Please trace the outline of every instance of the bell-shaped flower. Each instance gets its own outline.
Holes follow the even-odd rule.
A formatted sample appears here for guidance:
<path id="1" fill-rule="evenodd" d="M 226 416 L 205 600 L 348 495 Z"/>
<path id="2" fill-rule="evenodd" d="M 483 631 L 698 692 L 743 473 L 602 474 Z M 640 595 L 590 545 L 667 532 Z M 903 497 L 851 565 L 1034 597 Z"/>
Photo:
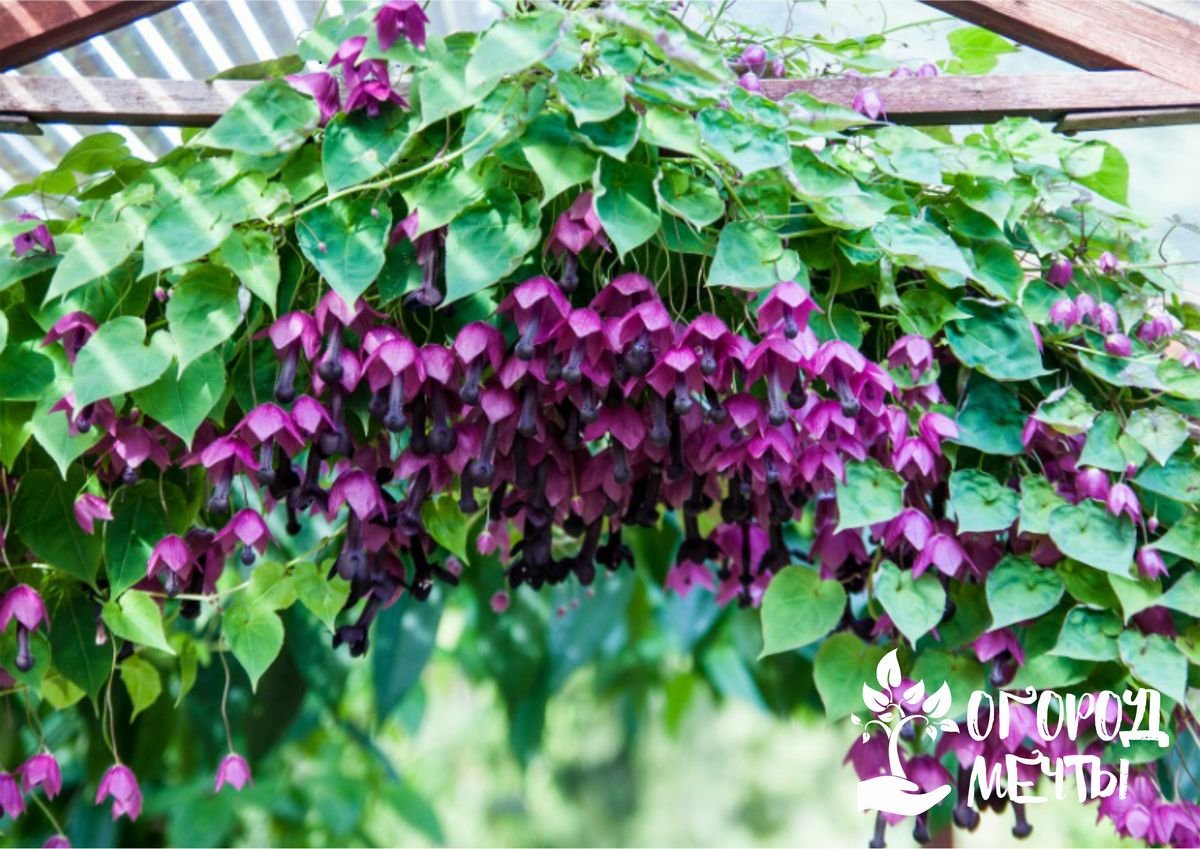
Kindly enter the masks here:
<path id="1" fill-rule="evenodd" d="M 727 366 L 727 359 L 740 352 L 740 337 L 732 333 L 721 319 L 714 315 L 705 313 L 693 320 L 684 331 L 681 338 L 681 344 L 694 350 L 698 354 L 700 371 L 714 388 L 723 389 L 728 388 L 728 381 L 722 381 L 718 375 L 719 369 L 731 377 L 731 369 L 721 367 Z"/>
<path id="2" fill-rule="evenodd" d="M 1080 323 L 1081 318 L 1079 309 L 1075 302 L 1068 298 L 1061 298 L 1053 303 L 1048 312 L 1049 321 L 1065 330 L 1067 330 Z"/>
<path id="3" fill-rule="evenodd" d="M 383 403 L 376 406 L 383 424 L 388 431 L 395 433 L 402 431 L 407 425 L 408 420 L 403 407 L 415 398 L 426 378 L 425 368 L 420 349 L 403 336 L 382 343 L 368 358 L 364 369 L 367 381 L 372 391 Z"/>
<path id="4" fill-rule="evenodd" d="M 397 39 L 403 37 L 419 49 L 424 49 L 426 44 L 426 30 L 429 20 L 420 3 L 415 0 L 388 0 L 377 12 L 374 18 L 379 46 L 384 51 L 390 49 Z"/>
<path id="5" fill-rule="evenodd" d="M 573 310 L 550 332 L 555 341 L 553 355 L 557 358 L 567 355 L 560 372 L 562 380 L 571 386 L 579 385 L 586 375 L 593 382 L 604 381 L 611 372 L 600 364 L 608 350 L 608 340 L 604 332 L 605 322 L 597 312 L 590 308 L 578 308 Z"/>
<path id="6" fill-rule="evenodd" d="M 122 816 L 126 816 L 132 821 L 136 821 L 141 814 L 143 801 L 141 791 L 134 773 L 127 767 L 121 764 L 115 764 L 106 771 L 100 782 L 95 799 L 95 804 L 100 805 L 107 797 L 112 799 L 112 817 L 114 821 Z"/>
<path id="7" fill-rule="evenodd" d="M 1117 332 L 1120 327 L 1120 318 L 1115 306 L 1110 303 L 1103 302 L 1096 305 L 1092 313 L 1092 317 L 1096 327 L 1101 333 L 1108 334 Z"/>
<path id="8" fill-rule="evenodd" d="M 568 209 L 558 217 L 543 249 L 557 257 L 567 253 L 577 256 L 591 246 L 608 252 L 611 247 L 604 233 L 602 224 L 594 209 L 592 192 L 586 191 L 579 194 Z"/>
<path id="9" fill-rule="evenodd" d="M 673 391 L 674 395 L 673 408 L 676 414 L 682 416 L 687 414 L 694 406 L 692 393 L 701 391 L 703 379 L 698 358 L 691 348 L 680 346 L 673 346 L 663 353 L 646 377 L 646 381 L 654 390 L 661 399 L 666 399 Z"/>
<path id="10" fill-rule="evenodd" d="M 1135 492 L 1127 483 L 1116 483 L 1111 487 L 1106 498 L 1106 505 L 1110 513 L 1117 517 L 1123 513 L 1127 514 L 1132 522 L 1137 523 L 1141 517 L 1141 510 L 1140 503 Z"/>
<path id="11" fill-rule="evenodd" d="M 53 238 L 45 223 L 38 223 L 35 227 L 17 235 L 12 240 L 16 256 L 22 257 L 31 252 L 40 249 L 49 255 L 56 255 L 56 250 Z M 42 222 L 38 217 L 30 213 L 19 213 L 16 221 L 31 221 Z"/>
<path id="12" fill-rule="evenodd" d="M 193 455 L 184 461 L 185 466 L 198 462 L 206 469 L 213 484 L 213 491 L 208 503 L 208 509 L 213 512 L 227 512 L 229 508 L 229 495 L 234 473 L 252 473 L 256 466 L 256 459 L 250 446 L 241 437 L 229 435 L 217 438 L 203 449 L 198 455 Z"/>
<path id="13" fill-rule="evenodd" d="M 6 593 L 0 601 L 0 634 L 6 629 L 10 621 L 16 620 L 19 628 L 34 632 L 41 624 L 49 622 L 43 601 L 38 592 L 28 585 L 22 583 L 15 586 Z"/>
<path id="14" fill-rule="evenodd" d="M 25 810 L 25 803 L 17 779 L 8 772 L 0 771 L 0 812 L 14 820 L 22 815 Z"/>
<path id="15" fill-rule="evenodd" d="M 654 285 L 647 277 L 637 273 L 626 273 L 615 278 L 599 290 L 590 303 L 590 307 L 604 318 L 620 318 L 640 304 L 649 300 L 660 300 Z"/>
<path id="16" fill-rule="evenodd" d="M 972 645 L 978 660 L 982 663 L 988 663 L 1007 651 L 1016 661 L 1018 665 L 1023 666 L 1025 662 L 1025 654 L 1021 645 L 1010 628 L 1001 628 L 986 632 L 976 639 Z"/>
<path id="17" fill-rule="evenodd" d="M 75 500 L 73 507 L 75 519 L 82 530 L 89 535 L 94 533 L 94 524 L 95 520 L 110 521 L 114 518 L 110 506 L 104 498 L 90 493 L 84 493 Z"/>
<path id="18" fill-rule="evenodd" d="M 502 334 L 492 325 L 482 322 L 471 322 L 459 330 L 453 342 L 453 350 L 466 374 L 458 395 L 465 404 L 477 404 L 483 377 L 484 369 L 490 366 L 494 372 L 499 371 L 504 359 L 504 342 Z"/>
<path id="19" fill-rule="evenodd" d="M 226 556 L 240 544 L 242 548 L 241 559 L 246 566 L 253 564 L 256 550 L 261 556 L 272 540 L 271 534 L 261 515 L 253 509 L 245 508 L 234 515 L 227 525 L 217 534 L 214 541 L 221 551 Z"/>
<path id="20" fill-rule="evenodd" d="M 917 476 L 928 478 L 932 478 L 936 467 L 936 453 L 925 440 L 911 437 L 906 437 L 896 444 L 891 456 L 891 465 L 896 472 L 905 475 L 909 472 L 910 466 L 914 468 Z"/>
<path id="21" fill-rule="evenodd" d="M 1152 546 L 1143 546 L 1138 551 L 1135 559 L 1140 573 L 1144 578 L 1153 580 L 1166 575 L 1168 571 L 1160 552 Z"/>
<path id="22" fill-rule="evenodd" d="M 42 849 L 72 849 L 72 845 L 66 836 L 62 834 L 54 834 L 48 838 L 42 845 Z"/>
<path id="23" fill-rule="evenodd" d="M 267 330 L 267 335 L 281 360 L 274 391 L 276 399 L 282 403 L 290 403 L 295 397 L 294 384 L 301 350 L 309 361 L 316 357 L 320 347 L 320 334 L 312 316 L 303 312 L 290 312 L 278 318 Z"/>
<path id="24" fill-rule="evenodd" d="M 866 358 L 857 350 L 844 341 L 835 339 L 822 343 L 813 358 L 812 369 L 835 393 L 846 415 L 852 417 L 857 415 L 861 406 L 859 395 L 868 364 Z"/>
<path id="25" fill-rule="evenodd" d="M 918 424 L 918 428 L 921 438 L 936 455 L 941 456 L 941 442 L 946 439 L 956 439 L 960 434 L 959 428 L 956 422 L 943 414 L 935 412 L 928 412 L 923 415 Z"/>
<path id="26" fill-rule="evenodd" d="M 287 82 L 294 88 L 310 95 L 314 98 L 319 109 L 319 125 L 324 126 L 341 108 L 340 93 L 338 81 L 333 75 L 325 71 L 291 75 L 286 77 Z"/>
<path id="27" fill-rule="evenodd" d="M 1103 502 L 1107 502 L 1110 492 L 1111 484 L 1107 473 L 1099 468 L 1090 467 L 1078 471 L 1075 480 L 1075 489 L 1078 497 L 1092 499 Z"/>
<path id="28" fill-rule="evenodd" d="M 169 534 L 158 541 L 152 550 L 147 565 L 147 577 L 152 578 L 165 575 L 165 585 L 169 594 L 173 594 L 186 584 L 191 575 L 194 565 L 193 554 L 187 542 L 176 534 Z"/>
<path id="29" fill-rule="evenodd" d="M 1170 315 L 1165 313 L 1142 321 L 1137 330 L 1136 335 L 1140 340 L 1148 345 L 1175 334 L 1179 326 L 1176 320 Z"/>
<path id="30" fill-rule="evenodd" d="M 807 290 L 798 283 L 788 281 L 777 284 L 766 297 L 758 311 L 758 330 L 764 337 L 777 328 L 781 328 L 786 338 L 793 339 L 808 326 L 808 318 L 813 311 L 822 312 Z"/>
<path id="31" fill-rule="evenodd" d="M 1106 274 L 1111 273 L 1118 268 L 1119 262 L 1115 255 L 1108 251 L 1104 251 L 1098 259 L 1097 264 L 1100 271 Z"/>
<path id="32" fill-rule="evenodd" d="M 28 759 L 16 771 L 20 775 L 22 788 L 25 793 L 29 793 L 38 786 L 42 787 L 48 799 L 53 799 L 61 792 L 62 782 L 60 767 L 54 755 L 47 752 L 43 752 L 34 755 Z"/>
<path id="33" fill-rule="evenodd" d="M 263 403 L 248 412 L 234 429 L 233 434 L 239 437 L 250 447 L 258 446 L 257 480 L 264 485 L 271 485 L 275 480 L 275 447 L 279 446 L 287 458 L 294 456 L 303 450 L 305 441 L 288 412 L 275 404 Z"/>
<path id="34" fill-rule="evenodd" d="M 796 380 L 808 359 L 814 352 L 812 348 L 804 344 L 807 332 L 789 340 L 782 332 L 772 332 L 755 346 L 746 360 L 749 382 L 764 379 L 766 383 L 768 407 L 768 419 L 772 425 L 778 426 L 787 421 L 789 416 L 787 398 L 789 389 Z"/>
<path id="35" fill-rule="evenodd" d="M 704 563 L 691 560 L 682 560 L 676 562 L 668 571 L 665 581 L 665 588 L 673 591 L 681 597 L 686 597 L 694 586 L 700 586 L 712 592 L 715 587 L 713 572 Z"/>
<path id="36" fill-rule="evenodd" d="M 1060 287 L 1065 286 L 1071 282 L 1073 275 L 1073 264 L 1070 259 L 1064 257 L 1054 260 L 1051 264 L 1049 269 L 1045 276 L 1047 282 Z"/>
<path id="37" fill-rule="evenodd" d="M 365 521 L 378 515 L 386 517 L 387 513 L 386 503 L 379 485 L 373 476 L 359 469 L 354 469 L 342 473 L 330 489 L 328 510 L 331 514 L 335 514 L 343 504 L 348 504 L 351 510 L 360 520 Z"/>
<path id="38" fill-rule="evenodd" d="M 896 368 L 907 367 L 914 381 L 919 379 L 930 367 L 933 361 L 933 351 L 930 342 L 923 336 L 910 334 L 901 337 L 892 345 L 887 354 L 889 367 Z"/>
<path id="39" fill-rule="evenodd" d="M 1128 357 L 1132 355 L 1132 340 L 1126 335 L 1122 333 L 1111 333 L 1105 337 L 1104 344 L 1105 352 L 1110 355 L 1118 357 Z"/>
<path id="40" fill-rule="evenodd" d="M 619 362 L 629 374 L 635 377 L 643 377 L 648 373 L 658 355 L 674 342 L 674 330 L 671 318 L 661 301 L 656 298 L 640 303 L 619 320 L 610 319 L 606 324 L 605 331 L 610 348 L 615 352 L 620 352 Z"/>
<path id="41" fill-rule="evenodd" d="M 89 314 L 79 311 L 75 311 L 67 314 L 57 320 L 43 339 L 41 347 L 45 347 L 56 342 L 60 343 L 70 363 L 74 363 L 77 353 L 96 331 L 98 327 L 97 323 Z"/>
<path id="42" fill-rule="evenodd" d="M 122 419 L 117 422 L 115 431 L 111 437 L 107 437 L 98 444 L 98 449 L 107 451 L 109 460 L 114 472 L 120 473 L 124 482 L 131 483 L 137 480 L 140 467 L 149 459 L 160 469 L 165 470 L 171 465 L 170 456 L 160 439 L 164 432 L 160 429 L 151 430 L 143 426 L 131 424 L 128 420 Z"/>
<path id="43" fill-rule="evenodd" d="M 873 87 L 867 86 L 857 92 L 852 102 L 852 109 L 875 121 L 881 116 L 886 117 L 884 102 L 878 91 Z"/>
<path id="44" fill-rule="evenodd" d="M 69 423 L 68 431 L 72 437 L 87 432 L 94 426 L 104 433 L 111 435 L 115 433 L 117 418 L 112 402 L 106 399 L 78 408 L 74 401 L 73 393 L 68 392 L 64 397 L 50 408 L 50 412 L 63 412 Z"/>
<path id="45" fill-rule="evenodd" d="M 516 357 L 526 362 L 533 359 L 536 351 L 535 346 L 548 339 L 549 333 L 571 312 L 571 306 L 558 286 L 549 277 L 539 276 L 526 281 L 519 285 L 504 299 L 499 308 L 500 314 L 509 316 L 520 334 L 514 350 Z"/>
<path id="46" fill-rule="evenodd" d="M 914 551 L 918 552 L 924 549 L 933 533 L 933 526 L 929 517 L 919 510 L 914 508 L 905 508 L 901 513 L 888 522 L 884 532 L 884 543 L 887 548 L 894 549 L 901 540 L 907 541 Z"/>
<path id="47" fill-rule="evenodd" d="M 253 784 L 251 773 L 248 763 L 240 754 L 230 753 L 223 758 L 218 767 L 215 777 L 214 792 L 218 794 L 227 783 L 237 791 L 241 791 L 246 784 Z"/>
<path id="48" fill-rule="evenodd" d="M 647 434 L 646 424 L 636 409 L 628 405 L 621 405 L 616 407 L 603 407 L 595 421 L 585 426 L 584 439 L 590 442 L 598 439 L 605 434 L 611 437 L 611 451 L 613 459 L 613 477 L 616 482 L 623 485 L 631 480 L 632 474 L 628 461 L 628 451 L 638 450 Z"/>
<path id="49" fill-rule="evenodd" d="M 454 451 L 457 441 L 452 404 L 456 406 L 458 401 L 458 391 L 462 381 L 459 363 L 453 353 L 441 344 L 427 344 L 420 349 L 421 360 L 426 379 L 426 389 L 428 396 L 428 412 L 431 423 L 431 428 L 428 439 L 430 448 L 435 455 L 448 455 Z"/>
<path id="50" fill-rule="evenodd" d="M 912 570 L 914 578 L 919 578 L 931 565 L 947 577 L 957 577 L 966 559 L 966 554 L 961 544 L 954 536 L 944 533 L 937 533 L 930 538 L 929 543 L 918 555 L 913 564 Z"/>

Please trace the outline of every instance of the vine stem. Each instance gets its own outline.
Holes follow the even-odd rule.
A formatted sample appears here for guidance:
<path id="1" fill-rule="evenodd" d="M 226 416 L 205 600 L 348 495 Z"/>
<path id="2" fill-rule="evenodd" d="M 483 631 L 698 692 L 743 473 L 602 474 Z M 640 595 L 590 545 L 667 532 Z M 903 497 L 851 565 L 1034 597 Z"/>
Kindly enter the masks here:
<path id="1" fill-rule="evenodd" d="M 62 835 L 66 834 L 61 824 L 50 809 L 48 805 L 37 795 L 30 793 L 28 797 L 32 799 L 51 823 L 57 834 Z"/>

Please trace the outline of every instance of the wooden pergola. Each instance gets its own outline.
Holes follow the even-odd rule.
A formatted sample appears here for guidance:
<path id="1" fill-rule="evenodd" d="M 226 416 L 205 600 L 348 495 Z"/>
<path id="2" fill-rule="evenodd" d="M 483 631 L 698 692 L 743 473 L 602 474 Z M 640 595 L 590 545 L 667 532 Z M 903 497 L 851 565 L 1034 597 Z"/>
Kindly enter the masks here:
<path id="1" fill-rule="evenodd" d="M 1135 0 L 923 0 L 926 4 L 1082 68 L 1090 73 L 896 78 L 834 78 L 764 81 L 764 91 L 775 97 L 799 90 L 848 107 L 860 89 L 871 85 L 883 96 L 889 119 L 906 124 L 976 124 L 1011 116 L 1028 116 L 1057 123 L 1064 130 L 1085 130 L 1200 122 L 1200 23 Z M 253 83 L 238 81 L 91 78 L 0 74 L 0 131 L 36 133 L 38 123 L 121 124 L 136 126 L 203 126 L 211 123 Z M 7 71 L 178 4 L 173 0 L 0 0 L 0 71 Z"/>

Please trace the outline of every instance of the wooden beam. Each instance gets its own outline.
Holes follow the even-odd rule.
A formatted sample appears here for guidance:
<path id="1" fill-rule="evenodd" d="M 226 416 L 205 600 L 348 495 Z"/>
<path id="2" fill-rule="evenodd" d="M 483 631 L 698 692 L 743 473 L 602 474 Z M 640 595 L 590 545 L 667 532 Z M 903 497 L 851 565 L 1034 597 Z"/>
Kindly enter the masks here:
<path id="1" fill-rule="evenodd" d="M 1133 69 L 1145 71 L 1163 80 L 1200 92 L 1200 23 L 1171 14 L 1169 8 L 1159 8 L 1131 0 L 954 0 L 921 0 L 928 5 L 1078 66 L 1094 70 Z"/>
<path id="2" fill-rule="evenodd" d="M 98 35 L 104 34 L 141 18 L 174 6 L 180 0 L 0 0 L 0 71 L 12 69 L 29 63 Z"/>
<path id="3" fill-rule="evenodd" d="M 763 80 L 764 93 L 778 99 L 794 91 L 805 91 L 825 101 L 850 106 L 859 90 L 872 86 L 881 94 L 889 121 L 911 124 L 983 124 L 1008 116 L 1026 116 L 1055 121 L 1070 113 L 1138 111 L 1145 114 L 1139 125 L 1150 126 L 1159 112 L 1165 123 L 1178 123 L 1180 110 L 1200 110 L 1200 95 L 1136 70 L 1069 74 L 915 78 L 824 78 L 808 80 Z M 234 100 L 253 86 L 252 82 L 228 80 L 209 82 L 141 79 L 83 78 L 0 75 L 0 114 L 19 115 L 39 123 L 207 126 L 223 114 Z"/>
<path id="4" fill-rule="evenodd" d="M 1200 124 L 1200 109 L 1181 109 L 1104 111 L 1072 113 L 1063 116 L 1056 127 L 1058 131 L 1066 133 L 1118 129 L 1195 124 Z"/>

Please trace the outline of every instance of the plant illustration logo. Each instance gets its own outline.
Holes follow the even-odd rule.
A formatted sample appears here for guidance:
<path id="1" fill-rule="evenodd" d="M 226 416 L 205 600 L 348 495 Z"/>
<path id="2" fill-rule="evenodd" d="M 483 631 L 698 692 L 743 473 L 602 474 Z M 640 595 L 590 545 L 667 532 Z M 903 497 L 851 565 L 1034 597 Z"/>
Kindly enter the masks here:
<path id="1" fill-rule="evenodd" d="M 872 810 L 903 816 L 914 816 L 927 812 L 946 797 L 952 788 L 950 784 L 924 791 L 907 776 L 901 759 L 899 746 L 904 729 L 921 721 L 925 722 L 924 733 L 933 741 L 939 732 L 958 732 L 958 725 L 954 720 L 943 718 L 948 714 L 952 700 L 949 686 L 944 682 L 933 694 L 927 695 L 924 681 L 903 680 L 895 648 L 880 660 L 875 670 L 879 691 L 863 683 L 863 702 L 874 717 L 864 722 L 853 715 L 850 720 L 863 728 L 862 740 L 864 744 L 871 738 L 871 728 L 876 726 L 886 733 L 888 740 L 888 773 L 860 781 L 858 787 L 858 810 Z"/>

